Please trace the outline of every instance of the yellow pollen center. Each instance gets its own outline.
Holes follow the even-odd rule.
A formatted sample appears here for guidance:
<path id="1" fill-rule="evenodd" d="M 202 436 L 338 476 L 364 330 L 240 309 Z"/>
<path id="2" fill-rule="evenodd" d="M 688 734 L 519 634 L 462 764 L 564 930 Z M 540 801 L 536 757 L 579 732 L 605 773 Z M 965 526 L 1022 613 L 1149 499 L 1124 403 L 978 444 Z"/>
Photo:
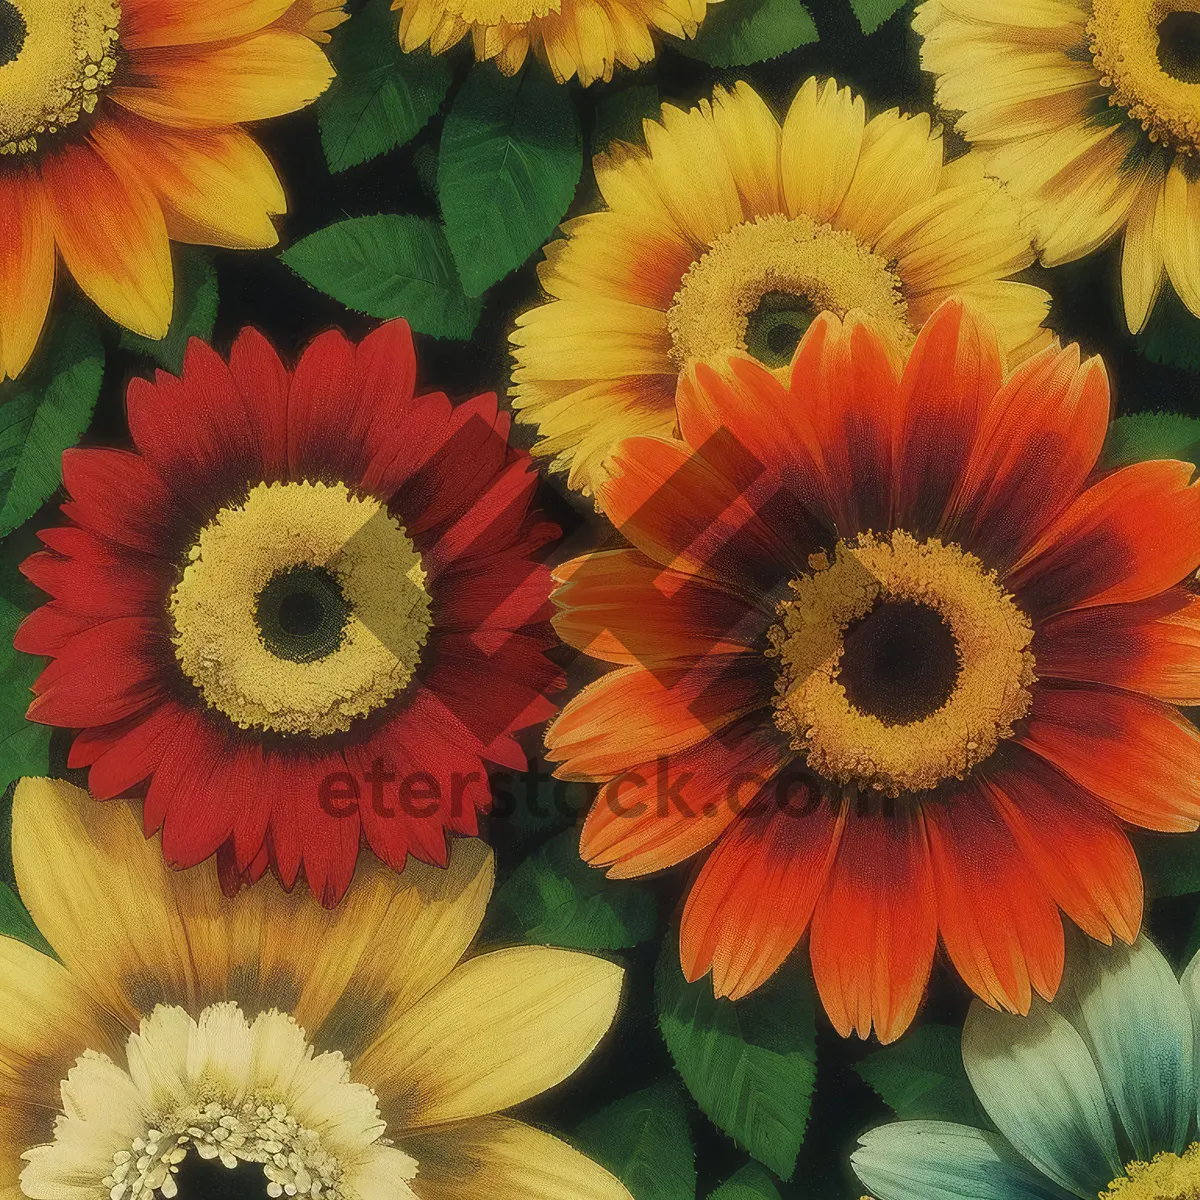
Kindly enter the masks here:
<path id="1" fill-rule="evenodd" d="M 1192 1143 L 1181 1156 L 1167 1152 L 1158 1154 L 1149 1162 L 1133 1162 L 1127 1165 L 1125 1176 L 1113 1181 L 1099 1200 L 1200 1200 L 1200 1143 Z"/>
<path id="2" fill-rule="evenodd" d="M 1130 118 L 1139 122 L 1151 141 L 1192 156 L 1200 147 L 1200 54 L 1195 43 L 1200 34 L 1200 3 L 1196 0 L 1093 0 L 1093 15 L 1087 26 L 1089 46 L 1103 86 L 1110 89 L 1109 104 L 1127 109 Z"/>
<path id="3" fill-rule="evenodd" d="M 29 154 L 37 149 L 40 137 L 55 134 L 96 110 L 101 92 L 114 78 L 121 9 L 118 0 L 0 0 L 9 52 L 0 60 L 0 155 Z"/>
<path id="4" fill-rule="evenodd" d="M 866 533 L 853 542 L 838 542 L 832 561 L 824 554 L 811 557 L 812 573 L 791 582 L 793 595 L 780 604 L 780 619 L 770 632 L 771 654 L 779 658 L 775 720 L 814 771 L 834 781 L 874 789 L 891 796 L 931 789 L 948 778 L 961 778 L 991 754 L 1029 709 L 1034 672 L 1031 624 L 977 558 L 935 538 L 920 542 L 902 530 L 885 537 Z M 898 718 L 886 708 L 892 696 L 912 684 L 927 689 L 930 703 L 912 719 Z M 872 644 L 858 634 L 881 615 L 898 616 L 902 628 L 889 639 Z M 938 637 L 927 638 L 931 623 L 946 630 L 949 673 L 938 679 Z M 910 622 L 919 637 L 905 652 L 913 658 L 897 672 L 895 645 L 905 645 L 904 622 Z"/>
<path id="5" fill-rule="evenodd" d="M 682 370 L 689 362 L 718 360 L 735 351 L 749 352 L 773 368 L 785 367 L 807 324 L 824 310 L 842 316 L 853 309 L 864 309 L 905 346 L 915 339 L 906 319 L 907 308 L 899 279 L 883 259 L 863 246 L 850 232 L 819 225 L 805 215 L 789 218 L 776 214 L 740 224 L 718 239 L 688 271 L 667 315 L 673 357 Z"/>
<path id="6" fill-rule="evenodd" d="M 241 504 L 223 509 L 201 532 L 170 600 L 176 655 L 183 670 L 207 703 L 241 727 L 315 737 L 348 730 L 353 722 L 397 696 L 413 678 L 431 624 L 429 595 L 419 553 L 407 535 L 377 499 L 353 496 L 345 486 L 305 483 L 258 484 Z"/>

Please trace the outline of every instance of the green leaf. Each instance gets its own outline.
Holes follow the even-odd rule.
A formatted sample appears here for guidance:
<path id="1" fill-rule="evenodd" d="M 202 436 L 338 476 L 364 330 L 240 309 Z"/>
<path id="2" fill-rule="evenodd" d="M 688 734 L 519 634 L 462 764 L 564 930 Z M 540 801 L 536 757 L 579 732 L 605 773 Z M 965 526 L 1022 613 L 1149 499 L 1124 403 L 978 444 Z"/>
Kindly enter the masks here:
<path id="1" fill-rule="evenodd" d="M 1164 286 L 1146 327 L 1135 339 L 1138 351 L 1151 362 L 1179 367 L 1200 372 L 1200 320 L 1190 312 L 1171 287 Z"/>
<path id="2" fill-rule="evenodd" d="M 723 0 L 720 4 L 710 7 L 695 38 L 672 41 L 671 45 L 682 53 L 717 67 L 741 66 L 772 59 L 818 40 L 818 30 L 807 8 L 796 0 Z"/>
<path id="3" fill-rule="evenodd" d="M 780 1200 L 779 1192 L 772 1178 L 762 1167 L 755 1163 L 751 1163 L 739 1171 L 710 1195 L 709 1200 Z"/>
<path id="4" fill-rule="evenodd" d="M 1200 465 L 1200 419 L 1169 413 L 1139 413 L 1117 418 L 1110 427 L 1101 458 L 1101 466 L 1111 469 L 1142 461 L 1158 459 L 1176 459 Z"/>
<path id="5" fill-rule="evenodd" d="M 17 939 L 48 955 L 53 955 L 53 949 L 37 928 L 31 916 L 18 896 L 7 884 L 0 882 L 0 935 Z"/>
<path id="6" fill-rule="evenodd" d="M 532 943 L 592 951 L 627 949 L 653 938 L 656 929 L 657 905 L 654 894 L 644 887 L 608 880 L 603 871 L 589 866 L 579 858 L 577 830 L 569 828 L 522 862 L 496 894 L 491 915 L 493 941 L 517 939 Z"/>
<path id="7" fill-rule="evenodd" d="M 386 214 L 349 219 L 326 227 L 294 244 L 282 257 L 285 264 L 313 286 L 356 311 L 382 319 L 405 317 L 416 331 L 434 336 L 469 339 L 479 319 L 482 302 L 464 296 L 442 228 L 433 221 L 409 215 Z"/>
<path id="8" fill-rule="evenodd" d="M 588 1119 L 578 1130 L 575 1139 L 579 1148 L 620 1180 L 636 1200 L 695 1200 L 697 1182 L 694 1151 L 691 1142 L 686 1110 L 676 1089 L 668 1083 L 659 1083 L 649 1089 L 621 1099 Z"/>
<path id="9" fill-rule="evenodd" d="M 12 644 L 17 628 L 26 615 L 40 603 L 39 594 L 19 573 L 17 565 L 40 545 L 27 526 L 5 538 L 0 547 L 0 792 L 22 776 L 46 776 L 49 772 L 50 728 L 27 719 L 25 712 L 32 698 L 31 686 L 45 663 L 44 659 L 18 652 Z"/>
<path id="10" fill-rule="evenodd" d="M 897 1043 L 873 1053 L 857 1065 L 855 1070 L 899 1116 L 908 1119 L 948 1120 L 980 1126 L 987 1124 L 967 1078 L 961 1055 L 961 1034 L 958 1029 L 941 1025 L 925 1025 L 914 1029 Z"/>
<path id="11" fill-rule="evenodd" d="M 89 424 L 99 394 L 104 368 L 104 351 L 92 318 L 77 308 L 64 315 L 56 325 L 47 350 L 30 371 L 0 389 L 0 536 L 8 533 L 33 515 L 62 483 L 62 452 L 76 443 Z"/>
<path id="12" fill-rule="evenodd" d="M 189 340 L 194 336 L 206 341 L 211 339 L 218 312 L 218 282 L 217 273 L 210 256 L 197 250 L 181 254 L 176 273 L 174 311 L 167 337 L 157 341 L 123 330 L 120 345 L 129 352 L 153 358 L 162 368 L 174 374 L 180 374 Z"/>
<path id="13" fill-rule="evenodd" d="M 677 940 L 667 938 L 655 972 L 659 1025 L 677 1068 L 695 1101 L 711 1120 L 781 1178 L 791 1178 L 806 1129 L 816 1070 L 814 1011 L 810 981 L 796 966 L 787 966 L 770 981 L 740 1003 L 714 997 L 710 978 L 687 984 L 679 965 Z"/>
<path id="14" fill-rule="evenodd" d="M 615 140 L 636 144 L 644 143 L 643 120 L 656 119 L 662 114 L 659 93 L 656 84 L 631 86 L 605 96 L 597 106 L 593 141 L 596 149 L 603 149 Z"/>
<path id="15" fill-rule="evenodd" d="M 527 260 L 548 239 L 571 203 L 583 169 L 580 127 L 569 89 L 556 84 L 542 68 L 532 63 L 517 78 L 504 77 L 492 64 L 477 65 L 456 97 L 445 123 L 439 155 L 439 193 L 449 243 L 467 295 L 477 296 Z"/>
<path id="16" fill-rule="evenodd" d="M 883 23 L 905 7 L 907 0 L 850 0 L 851 6 L 864 34 L 869 35 L 877 31 Z"/>
<path id="17" fill-rule="evenodd" d="M 443 105 L 452 77 L 452 68 L 445 56 L 431 56 L 426 50 L 404 53 L 400 49 L 389 0 L 374 0 L 362 11 L 336 32 L 331 54 L 338 75 L 317 104 L 322 144 L 330 171 L 339 172 L 379 156 L 410 141 Z"/>

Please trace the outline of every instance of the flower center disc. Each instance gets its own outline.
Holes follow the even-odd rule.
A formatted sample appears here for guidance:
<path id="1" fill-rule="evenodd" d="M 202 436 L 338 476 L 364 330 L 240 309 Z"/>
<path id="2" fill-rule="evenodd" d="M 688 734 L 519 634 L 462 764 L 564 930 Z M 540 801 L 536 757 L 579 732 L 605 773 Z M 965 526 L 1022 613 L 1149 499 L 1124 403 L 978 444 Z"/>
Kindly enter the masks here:
<path id="1" fill-rule="evenodd" d="M 1166 1152 L 1158 1154 L 1149 1162 L 1132 1162 L 1126 1168 L 1126 1175 L 1114 1181 L 1099 1200 L 1200 1200 L 1200 1143 L 1193 1143 L 1184 1152 L 1182 1156 Z"/>
<path id="2" fill-rule="evenodd" d="M 95 111 L 103 89 L 112 81 L 117 67 L 116 54 L 121 13 L 118 0 L 0 0 L 0 155 L 27 154 L 37 150 L 41 136 L 53 135 Z"/>
<path id="3" fill-rule="evenodd" d="M 385 704 L 405 688 L 415 672 L 430 625 L 430 601 L 419 552 L 378 500 L 353 496 L 343 484 L 278 483 L 257 485 L 242 504 L 223 509 L 201 532 L 170 602 L 176 654 L 184 673 L 201 692 L 206 702 L 243 728 L 317 737 L 349 729 L 354 720 Z"/>
<path id="4" fill-rule="evenodd" d="M 736 351 L 748 352 L 771 368 L 786 368 L 809 323 L 823 310 L 842 317 L 853 308 L 867 311 L 903 346 L 912 343 L 900 281 L 881 258 L 863 247 L 851 233 L 816 224 L 809 217 L 772 215 L 738 225 L 714 243 L 686 274 L 667 316 L 673 357 L 681 369 L 693 361 L 713 361 Z"/>
<path id="5" fill-rule="evenodd" d="M 1029 708 L 1033 668 L 1031 624 L 991 574 L 971 555 L 935 539 L 919 542 L 901 530 L 884 539 L 868 534 L 853 543 L 839 542 L 832 562 L 823 554 L 809 560 L 814 572 L 792 582 L 793 596 L 780 604 L 780 621 L 771 629 L 771 653 L 781 660 L 775 705 L 775 721 L 815 771 L 839 783 L 872 788 L 891 796 L 931 789 L 947 778 L 960 778 L 994 751 Z"/>
<path id="6" fill-rule="evenodd" d="M 1110 104 L 1125 108 L 1132 119 L 1139 121 L 1151 140 L 1192 156 L 1200 147 L 1200 0 L 1094 0 L 1093 15 L 1088 24 L 1089 45 L 1103 85 L 1111 89 Z"/>

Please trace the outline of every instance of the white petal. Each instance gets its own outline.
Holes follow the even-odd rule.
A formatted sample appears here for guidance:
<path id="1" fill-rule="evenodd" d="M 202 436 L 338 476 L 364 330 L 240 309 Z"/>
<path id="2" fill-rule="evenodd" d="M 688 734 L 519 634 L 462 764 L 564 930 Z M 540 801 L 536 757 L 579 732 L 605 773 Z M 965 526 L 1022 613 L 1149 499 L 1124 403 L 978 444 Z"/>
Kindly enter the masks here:
<path id="1" fill-rule="evenodd" d="M 194 1023 L 186 1011 L 178 1006 L 158 1005 L 150 1016 L 142 1020 L 139 1034 L 130 1035 L 127 1047 L 127 1062 L 130 1075 L 142 1096 L 144 1106 L 151 1111 L 172 1107 L 186 1099 L 189 1093 L 186 1085 L 189 1043 Z"/>
<path id="2" fill-rule="evenodd" d="M 211 1005 L 202 1012 L 190 1038 L 187 1069 L 189 1081 L 194 1085 L 203 1080 L 214 1085 L 231 1098 L 242 1098 L 250 1078 L 251 1058 L 251 1033 L 248 1021 L 234 1002 Z"/>
<path id="3" fill-rule="evenodd" d="M 964 1064 L 976 1094 L 999 1130 L 1026 1159 L 1056 1182 L 1079 1195 L 1095 1197 L 1123 1171 L 1103 1086 L 1086 1044 L 1074 1027 L 1048 1004 L 1036 997 L 1027 1018 L 998 1013 L 975 1001 L 964 1026 L 962 1045 Z"/>

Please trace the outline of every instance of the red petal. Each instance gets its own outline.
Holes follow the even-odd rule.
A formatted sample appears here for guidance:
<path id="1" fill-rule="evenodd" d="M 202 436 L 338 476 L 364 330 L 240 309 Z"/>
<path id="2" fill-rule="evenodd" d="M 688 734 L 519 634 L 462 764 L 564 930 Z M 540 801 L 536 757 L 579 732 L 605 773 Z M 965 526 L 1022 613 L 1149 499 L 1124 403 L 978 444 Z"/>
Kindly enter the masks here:
<path id="1" fill-rule="evenodd" d="M 1060 908 L 1089 935 L 1110 944 L 1114 933 L 1131 944 L 1141 923 L 1143 900 L 1142 876 L 1134 852 L 1118 821 L 1099 801 L 1034 754 L 1010 743 L 987 764 L 983 778 L 1017 843 Z"/>
<path id="2" fill-rule="evenodd" d="M 882 1043 L 892 1042 L 908 1028 L 918 1008 L 928 980 L 937 939 L 936 894 L 922 812 L 916 807 L 900 804 L 894 812 L 849 813 L 830 876 L 813 914 L 811 954 L 815 982 L 830 1020 L 843 1037 L 854 1031 L 865 1039 L 873 1028 Z"/>
<path id="3" fill-rule="evenodd" d="M 794 788 L 786 809 L 771 800 L 739 818 L 717 844 L 688 896 L 680 933 L 681 960 L 685 976 L 693 982 L 712 969 L 714 994 L 737 1000 L 760 986 L 781 966 L 805 932 L 839 846 L 844 822 L 827 799 L 801 787 Z"/>
<path id="4" fill-rule="evenodd" d="M 118 450 L 72 448 L 63 453 L 64 485 L 71 500 L 62 505 L 62 511 L 78 524 L 125 546 L 154 555 L 168 553 L 169 523 L 173 514 L 173 499 L 162 479 L 140 455 Z"/>
<path id="5" fill-rule="evenodd" d="M 994 570 L 1013 562 L 1078 495 L 1097 461 L 1107 431 L 1111 404 L 1107 377 L 1101 360 L 1092 358 L 1080 365 L 1077 345 L 1063 350 L 1049 348 L 1023 364 L 1010 376 L 988 408 L 955 501 L 955 538 L 965 542 Z"/>
<path id="6" fill-rule="evenodd" d="M 1200 484 L 1190 485 L 1193 465 L 1176 462 L 1154 461 L 1130 465 L 1104 478 L 1081 495 L 1057 518 L 1020 560 L 1005 581 L 1027 614 L 1042 619 L 1067 609 L 1144 600 L 1180 582 L 1200 566 Z"/>
<path id="7" fill-rule="evenodd" d="M 1018 846 L 983 785 L 971 782 L 954 791 L 948 798 L 923 805 L 938 897 L 939 925 L 943 941 L 955 968 L 975 993 L 992 1006 L 1025 1015 L 1031 1005 L 1031 988 L 1048 1001 L 1057 993 L 1064 964 L 1064 935 L 1058 908 Z"/>
<path id="8" fill-rule="evenodd" d="M 164 698 L 159 704 L 149 710 L 93 762 L 89 775 L 89 790 L 97 800 L 111 799 L 128 793 L 153 775 L 168 749 L 177 745 L 181 736 L 181 727 L 187 718 L 186 712 L 174 699 Z"/>
<path id="9" fill-rule="evenodd" d="M 1038 629 L 1034 647 L 1038 676 L 1097 683 L 1152 695 L 1161 700 L 1187 706 L 1200 705 L 1200 598 L 1178 587 L 1141 602 L 1074 610 L 1052 618 Z"/>
<path id="10" fill-rule="evenodd" d="M 320 335 L 308 345 L 295 369 L 289 390 L 287 428 L 289 478 L 297 480 L 358 483 L 364 472 L 368 450 L 362 436 L 364 416 L 355 384 L 355 347 L 340 331 L 330 330 Z"/>
<path id="11" fill-rule="evenodd" d="M 895 524 L 915 534 L 938 533 L 969 462 L 981 420 L 1003 383 L 1001 353 L 994 328 L 959 300 L 950 300 L 941 305 L 924 325 L 906 365 L 900 388 L 895 467 L 896 489 Z"/>
<path id="12" fill-rule="evenodd" d="M 245 329 L 238 336 L 231 349 L 229 364 L 230 375 L 242 395 L 244 410 L 254 425 L 258 456 L 262 465 L 263 479 L 268 482 L 282 481 L 287 475 L 287 432 L 289 375 L 272 346 L 262 334 L 253 329 Z"/>
<path id="13" fill-rule="evenodd" d="M 1200 822 L 1200 731 L 1173 708 L 1150 698 L 1103 687 L 1086 686 L 1066 687 L 1044 680 L 1038 682 L 1026 730 L 1017 740 L 1053 764 L 1105 803 L 1117 815 L 1132 824 L 1161 831 L 1180 832 L 1195 830 Z"/>

